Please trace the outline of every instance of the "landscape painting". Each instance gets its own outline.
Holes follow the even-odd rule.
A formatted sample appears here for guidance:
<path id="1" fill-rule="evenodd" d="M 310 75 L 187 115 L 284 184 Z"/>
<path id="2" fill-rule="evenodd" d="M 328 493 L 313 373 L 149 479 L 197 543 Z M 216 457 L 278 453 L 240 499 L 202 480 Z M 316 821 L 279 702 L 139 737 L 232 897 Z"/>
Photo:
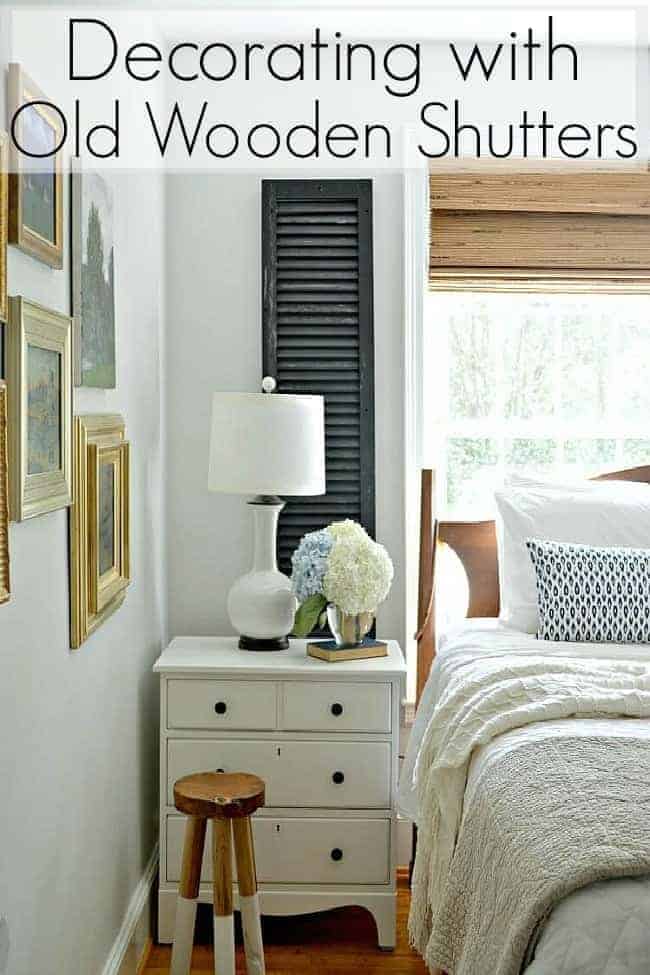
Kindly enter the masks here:
<path id="1" fill-rule="evenodd" d="M 22 188 L 23 224 L 31 231 L 52 244 L 56 244 L 56 176 L 53 162 L 48 163 L 51 168 L 45 168 L 45 161 L 56 145 L 56 131 L 43 114 L 35 107 L 28 107 L 22 113 L 22 142 L 28 153 L 32 153 L 36 158 L 26 155 L 23 164 L 23 184 Z"/>
<path id="2" fill-rule="evenodd" d="M 114 388 L 116 384 L 115 355 L 114 239 L 113 234 L 113 202 L 111 189 L 102 177 L 91 172 L 73 175 L 73 189 L 79 196 L 76 207 L 79 230 L 77 245 L 80 252 L 72 259 L 77 265 L 75 284 L 73 268 L 73 313 L 77 322 L 78 360 L 75 380 L 78 385 L 107 388 Z"/>
<path id="3" fill-rule="evenodd" d="M 8 172 L 8 240 L 31 256 L 54 268 L 63 268 L 63 217 L 64 209 L 61 147 L 65 140 L 64 121 L 51 100 L 22 69 L 19 63 L 11 63 L 9 67 L 7 96 L 12 128 L 12 138 L 9 142 L 10 165 Z"/>
<path id="4" fill-rule="evenodd" d="M 112 569 L 115 563 L 115 467 L 112 462 L 102 464 L 100 468 L 99 495 L 99 576 L 103 575 Z"/>
<path id="5" fill-rule="evenodd" d="M 8 409 L 10 511 L 12 520 L 21 521 L 69 506 L 71 502 L 72 480 L 72 390 L 71 357 L 72 319 L 67 316 L 20 296 L 10 296 L 9 301 L 9 326 L 6 330 L 6 358 Z"/>
<path id="6" fill-rule="evenodd" d="M 61 470 L 61 358 L 58 352 L 29 344 L 28 348 L 27 365 L 27 474 L 39 474 Z"/>

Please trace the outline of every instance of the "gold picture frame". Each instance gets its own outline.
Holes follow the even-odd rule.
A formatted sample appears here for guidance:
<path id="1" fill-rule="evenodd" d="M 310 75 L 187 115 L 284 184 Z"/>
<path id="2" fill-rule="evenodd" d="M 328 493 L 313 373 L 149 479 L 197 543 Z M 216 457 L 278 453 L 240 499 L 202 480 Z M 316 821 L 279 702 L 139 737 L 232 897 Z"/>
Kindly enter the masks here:
<path id="1" fill-rule="evenodd" d="M 8 137 L 5 132 L 0 131 L 0 322 L 6 322 L 8 317 L 7 268 L 8 221 L 9 217 L 8 188 L 9 144 Z"/>
<path id="2" fill-rule="evenodd" d="M 8 477 L 7 454 L 7 388 L 5 382 L 0 379 L 0 605 L 10 599 L 10 594 L 9 529 L 8 531 L 9 517 Z"/>
<path id="3" fill-rule="evenodd" d="M 76 650 L 122 603 L 130 581 L 129 506 L 130 477 L 129 462 L 129 444 L 125 437 L 125 426 L 121 416 L 112 414 L 87 414 L 74 417 L 73 486 L 74 502 L 70 509 L 71 645 Z"/>
<path id="4" fill-rule="evenodd" d="M 63 250 L 64 246 L 62 153 L 60 149 L 50 157 L 46 155 L 48 148 L 61 145 L 64 135 L 62 117 L 52 107 L 49 99 L 23 70 L 19 64 L 10 63 L 8 77 L 9 124 L 11 129 L 11 164 L 9 178 L 9 242 L 50 266 L 59 269 L 63 267 Z M 31 145 L 35 151 L 33 157 L 24 152 Z"/>
<path id="5" fill-rule="evenodd" d="M 9 477 L 9 506 L 11 520 L 20 521 L 68 506 L 72 499 L 72 391 L 71 348 L 72 320 L 66 316 L 19 296 L 9 298 L 9 320 L 6 345 L 7 355 Z"/>

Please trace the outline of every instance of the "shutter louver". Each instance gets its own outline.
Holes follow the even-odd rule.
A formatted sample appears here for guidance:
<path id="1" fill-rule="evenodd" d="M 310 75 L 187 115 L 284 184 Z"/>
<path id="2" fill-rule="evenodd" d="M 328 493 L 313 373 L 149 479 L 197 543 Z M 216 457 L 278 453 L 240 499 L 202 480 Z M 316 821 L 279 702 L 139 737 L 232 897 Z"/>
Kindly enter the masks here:
<path id="1" fill-rule="evenodd" d="M 374 429 L 372 302 L 372 193 L 370 180 L 266 180 L 262 182 L 263 372 L 276 378 L 278 393 L 323 394 L 325 403 L 327 493 L 323 496 L 291 498 L 281 516 L 278 535 L 280 571 L 291 574 L 291 556 L 303 534 L 344 518 L 356 519 L 374 536 Z"/>

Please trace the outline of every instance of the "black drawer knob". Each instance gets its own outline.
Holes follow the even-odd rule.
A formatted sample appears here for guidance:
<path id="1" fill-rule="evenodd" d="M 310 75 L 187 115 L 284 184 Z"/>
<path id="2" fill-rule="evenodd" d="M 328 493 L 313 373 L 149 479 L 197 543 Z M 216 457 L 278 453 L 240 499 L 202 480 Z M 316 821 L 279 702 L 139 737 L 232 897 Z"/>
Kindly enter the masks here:
<path id="1" fill-rule="evenodd" d="M 227 710 L 227 706 L 225 702 L 220 701 L 215 704 L 214 709 L 217 714 L 221 715 L 225 714 Z"/>
<path id="2" fill-rule="evenodd" d="M 336 784 L 343 784 L 345 777 L 343 771 L 335 771 L 332 776 L 332 781 Z"/>
<path id="3" fill-rule="evenodd" d="M 342 861 L 343 856 L 343 851 L 339 848 L 334 848 L 331 852 L 331 859 L 336 862 Z"/>
<path id="4" fill-rule="evenodd" d="M 343 712 L 343 704 L 336 702 L 331 705 L 331 712 L 333 716 L 340 716 Z"/>
<path id="5" fill-rule="evenodd" d="M 222 768 L 217 768 L 215 771 L 218 773 L 224 774 L 224 769 Z"/>

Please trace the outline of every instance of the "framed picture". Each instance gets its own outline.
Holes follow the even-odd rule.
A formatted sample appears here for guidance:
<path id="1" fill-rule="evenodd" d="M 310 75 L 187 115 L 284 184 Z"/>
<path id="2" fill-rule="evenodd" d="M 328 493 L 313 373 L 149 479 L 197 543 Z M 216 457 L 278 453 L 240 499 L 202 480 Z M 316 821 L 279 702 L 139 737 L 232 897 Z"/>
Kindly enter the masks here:
<path id="1" fill-rule="evenodd" d="M 63 184 L 61 151 L 54 151 L 61 143 L 64 135 L 61 116 L 48 105 L 48 98 L 32 81 L 19 64 L 11 63 L 9 67 L 8 88 L 9 124 L 13 122 L 11 146 L 11 171 L 9 175 L 9 241 L 53 268 L 63 268 Z"/>
<path id="2" fill-rule="evenodd" d="M 82 169 L 81 164 L 75 160 L 71 177 L 71 221 L 72 243 L 71 278 L 72 312 L 75 325 L 75 342 L 74 383 L 78 386 L 114 388 L 116 384 L 115 349 L 114 245 L 113 224 L 113 196 L 109 184 L 97 173 Z"/>
<path id="3" fill-rule="evenodd" d="M 71 504 L 72 488 L 71 423 L 71 341 L 72 323 L 70 318 L 21 297 L 10 297 L 7 336 L 7 363 L 9 454 L 9 487 L 10 517 L 18 522 Z"/>
<path id="4" fill-rule="evenodd" d="M 8 525 L 9 519 L 8 500 L 7 413 L 7 393 L 6 384 L 0 380 L 0 604 L 6 602 L 10 596 L 9 547 Z"/>
<path id="5" fill-rule="evenodd" d="M 70 510 L 71 634 L 71 647 L 77 649 L 101 623 L 122 604 L 130 579 L 129 544 L 129 445 L 125 438 L 124 420 L 118 415 L 104 414 L 89 414 L 74 417 L 74 461 L 73 468 L 74 502 Z"/>

